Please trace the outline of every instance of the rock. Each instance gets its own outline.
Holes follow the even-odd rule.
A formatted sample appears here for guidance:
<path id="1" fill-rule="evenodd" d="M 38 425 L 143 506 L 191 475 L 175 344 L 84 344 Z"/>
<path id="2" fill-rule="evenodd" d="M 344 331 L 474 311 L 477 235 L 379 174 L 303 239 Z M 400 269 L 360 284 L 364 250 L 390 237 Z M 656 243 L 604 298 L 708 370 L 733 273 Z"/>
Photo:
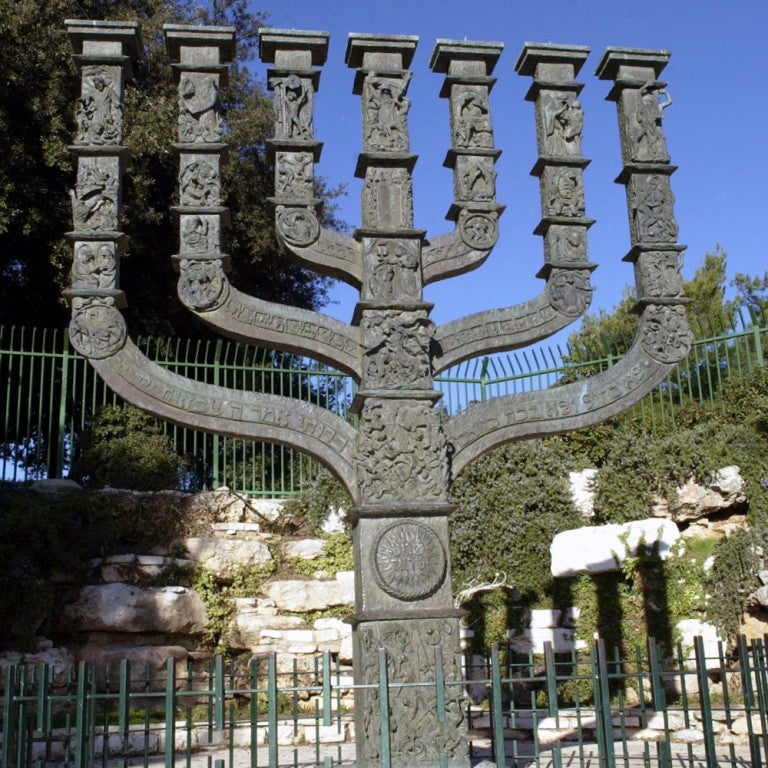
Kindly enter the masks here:
<path id="1" fill-rule="evenodd" d="M 127 633 L 156 632 L 171 634 L 199 634 L 205 631 L 207 623 L 203 602 L 194 590 L 181 587 L 146 588 L 120 583 L 101 584 L 82 587 L 76 601 L 63 609 L 63 622 L 68 630 L 123 632 Z"/>
<path id="2" fill-rule="evenodd" d="M 332 607 L 350 605 L 354 604 L 354 590 L 350 578 L 339 578 L 340 573 L 335 580 L 327 581 L 312 581 L 294 580 L 274 581 L 265 585 L 265 593 L 273 599 L 278 609 L 298 613 L 302 613 L 325 610 Z"/>
<path id="3" fill-rule="evenodd" d="M 739 634 L 745 635 L 748 640 L 758 640 L 763 641 L 765 635 L 768 631 L 768 622 L 763 614 L 763 616 L 756 612 L 751 611 L 742 615 L 741 624 L 739 630 Z"/>
<path id="4" fill-rule="evenodd" d="M 510 645 L 516 652 L 527 653 L 544 654 L 544 642 L 550 642 L 555 653 L 569 652 L 573 650 L 581 650 L 587 647 L 583 640 L 576 639 L 574 629 L 558 627 L 530 627 L 523 629 L 522 634 L 510 634 Z"/>
<path id="5" fill-rule="evenodd" d="M 683 486 L 676 488 L 676 499 L 672 504 L 662 499 L 657 499 L 653 513 L 657 516 L 671 517 L 675 522 L 686 522 L 720 513 L 746 504 L 745 485 L 738 466 L 733 465 L 720 469 L 711 482 L 702 484 L 691 478 Z"/>
<path id="6" fill-rule="evenodd" d="M 303 539 L 284 542 L 282 549 L 283 557 L 288 560 L 295 560 L 300 559 L 311 560 L 323 557 L 326 539 Z"/>
<path id="7" fill-rule="evenodd" d="M 582 573 L 596 573 L 620 570 L 628 555 L 635 556 L 641 544 L 647 547 L 655 546 L 658 555 L 662 560 L 668 558 L 672 547 L 680 537 L 677 526 L 669 520 L 648 519 L 629 523 L 582 527 L 557 534 L 551 543 L 551 570 L 554 577 L 572 576 Z"/>
<path id="8" fill-rule="evenodd" d="M 71 493 L 75 491 L 82 490 L 82 486 L 73 480 L 65 479 L 48 478 L 37 480 L 30 485 L 30 490 L 45 494 L 56 495 Z"/>
<path id="9" fill-rule="evenodd" d="M 73 654 L 68 648 L 60 648 L 48 647 L 32 653 L 24 653 L 11 651 L 0 653 L 0 670 L 12 665 L 51 666 L 56 674 L 62 673 L 68 669 L 75 666 L 75 659 Z"/>
<path id="10" fill-rule="evenodd" d="M 212 491 L 206 491 L 193 495 L 188 503 L 188 512 L 193 515 L 198 512 L 207 519 L 212 518 L 218 522 L 271 523 L 280 517 L 284 500 L 276 499 L 253 499 L 241 494 L 232 492 L 226 486 Z"/>
<path id="11" fill-rule="evenodd" d="M 718 634 L 717 628 L 713 624 L 696 619 L 687 619 L 677 622 L 676 628 L 680 634 L 682 647 L 689 651 L 689 659 L 693 659 L 694 638 L 698 636 L 702 637 L 707 669 L 719 669 L 720 665 L 719 654 L 720 644 L 725 642 Z"/>
<path id="12" fill-rule="evenodd" d="M 267 546 L 261 541 L 250 538 L 234 538 L 222 539 L 206 537 L 187 537 L 179 542 L 186 550 L 189 559 L 199 563 L 202 567 L 211 572 L 218 578 L 225 580 L 233 578 L 236 571 L 243 568 L 264 566 L 272 563 L 272 556 Z"/>
<path id="13" fill-rule="evenodd" d="M 569 478 L 570 490 L 574 505 L 585 520 L 594 517 L 594 482 L 599 470 L 593 468 L 589 468 L 576 472 L 569 472 Z"/>
<path id="14" fill-rule="evenodd" d="M 119 671 L 122 660 L 127 659 L 130 663 L 130 681 L 134 684 L 143 685 L 147 679 L 147 667 L 151 669 L 153 678 L 164 677 L 167 661 L 170 657 L 175 660 L 177 674 L 184 674 L 188 652 L 184 647 L 173 645 L 150 646 L 112 645 L 89 645 L 80 649 L 78 660 L 95 666 L 102 678 L 109 669 L 110 680 L 119 680 Z"/>
<path id="15" fill-rule="evenodd" d="M 276 630 L 305 628 L 306 624 L 301 617 L 293 616 L 279 616 L 273 602 L 269 600 L 246 598 L 235 598 L 236 611 L 226 635 L 227 644 L 232 648 L 245 649 L 253 649 L 263 644 L 262 631 L 267 630 Z"/>
<path id="16" fill-rule="evenodd" d="M 328 514 L 322 525 L 322 530 L 324 534 L 342 533 L 345 529 L 345 523 L 347 516 L 346 510 L 342 508 L 335 509 L 331 509 Z"/>

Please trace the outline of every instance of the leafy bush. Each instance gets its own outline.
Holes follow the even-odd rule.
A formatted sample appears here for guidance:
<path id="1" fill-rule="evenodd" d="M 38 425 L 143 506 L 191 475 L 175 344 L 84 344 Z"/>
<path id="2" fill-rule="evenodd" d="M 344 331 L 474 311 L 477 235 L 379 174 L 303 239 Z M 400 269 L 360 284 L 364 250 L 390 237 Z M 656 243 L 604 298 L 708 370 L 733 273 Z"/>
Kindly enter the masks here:
<path id="1" fill-rule="evenodd" d="M 108 486 L 147 491 L 179 488 L 184 476 L 185 461 L 176 454 L 170 437 L 163 434 L 155 419 L 130 405 L 120 406 L 107 406 L 99 409 L 90 426 L 83 434 L 71 474 L 72 478 L 89 487 L 101 487 Z"/>

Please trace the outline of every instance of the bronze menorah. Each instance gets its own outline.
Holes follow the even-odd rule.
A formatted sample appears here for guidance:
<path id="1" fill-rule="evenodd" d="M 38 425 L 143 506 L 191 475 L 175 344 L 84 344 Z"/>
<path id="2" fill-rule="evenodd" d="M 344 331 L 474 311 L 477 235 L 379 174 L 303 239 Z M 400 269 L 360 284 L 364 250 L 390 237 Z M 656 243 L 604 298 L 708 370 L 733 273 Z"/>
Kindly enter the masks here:
<path id="1" fill-rule="evenodd" d="M 252 298 L 229 284 L 222 234 L 228 220 L 220 182 L 220 160 L 225 147 L 217 98 L 235 51 L 232 28 L 168 25 L 164 30 L 178 80 L 179 253 L 175 255 L 179 299 L 206 324 L 229 337 L 310 356 L 348 372 L 360 385 L 352 408 L 359 418 L 358 428 L 321 407 L 281 396 L 214 387 L 169 372 L 145 358 L 128 336 L 120 310 L 125 300 L 119 286 L 121 174 L 127 151 L 121 144 L 123 82 L 140 45 L 136 23 L 67 21 L 81 71 L 82 88 L 77 111 L 77 182 L 72 194 L 74 258 L 70 290 L 72 342 L 118 395 L 163 419 L 197 429 L 287 445 L 310 454 L 332 470 L 351 496 L 356 573 L 355 678 L 358 684 L 377 682 L 382 666 L 396 683 L 434 681 L 437 664 L 449 680 L 459 680 L 459 611 L 454 609 L 448 552 L 449 490 L 452 478 L 483 453 L 507 442 L 578 429 L 620 413 L 655 388 L 687 353 L 692 339 L 686 320 L 670 177 L 673 172 L 662 128 L 665 84 L 658 79 L 670 55 L 666 51 L 608 48 L 597 68 L 597 77 L 613 82 L 609 97 L 617 103 L 623 165 L 618 180 L 626 189 L 632 248 L 624 259 L 634 265 L 639 321 L 635 342 L 623 360 L 602 374 L 564 386 L 494 398 L 450 417 L 439 411 L 432 376 L 468 358 L 527 346 L 567 326 L 588 308 L 591 295 L 587 235 L 592 220 L 586 217 L 582 173 L 588 162 L 581 154 L 583 115 L 576 78 L 587 57 L 587 47 L 525 44 L 514 69 L 533 81 L 526 97 L 534 103 L 538 154 L 532 173 L 540 179 L 542 217 L 535 231 L 544 240 L 543 289 L 539 295 L 515 306 L 478 313 L 435 327 L 422 287 L 479 267 L 495 245 L 503 206 L 496 201 L 494 165 L 498 157 L 488 100 L 501 43 L 438 40 L 429 66 L 445 76 L 440 95 L 448 100 L 451 144 L 444 164 L 453 171 L 454 201 L 448 213 L 454 231 L 433 237 L 414 226 L 411 175 L 416 159 L 409 146 L 407 92 L 417 37 L 350 34 L 345 57 L 362 103 L 362 144 L 355 175 L 363 179 L 361 225 L 351 237 L 322 228 L 313 172 L 322 148 L 313 131 L 314 100 L 328 45 L 327 33 L 263 29 L 259 49 L 275 98 L 275 137 L 267 145 L 274 166 L 276 234 L 286 257 L 359 289 L 359 301 L 350 325 L 315 312 Z M 434 686 L 401 688 L 390 702 L 389 722 L 383 725 L 376 690 L 359 690 L 356 707 L 358 766 L 381 764 L 381 734 L 386 732 L 393 766 L 469 766 L 460 692 L 453 687 L 439 697 Z"/>

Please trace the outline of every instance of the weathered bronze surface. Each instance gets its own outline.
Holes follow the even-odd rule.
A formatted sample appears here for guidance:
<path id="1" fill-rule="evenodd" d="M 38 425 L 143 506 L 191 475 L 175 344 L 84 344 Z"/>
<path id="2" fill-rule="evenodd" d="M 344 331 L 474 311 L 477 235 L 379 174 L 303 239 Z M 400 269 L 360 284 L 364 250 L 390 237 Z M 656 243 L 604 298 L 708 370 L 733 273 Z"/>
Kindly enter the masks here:
<path id="1" fill-rule="evenodd" d="M 617 102 L 623 166 L 618 180 L 626 189 L 632 247 L 625 259 L 634 265 L 640 321 L 636 339 L 626 358 L 602 375 L 554 389 L 495 398 L 449 418 L 435 407 L 434 374 L 471 357 L 526 346 L 568 325 L 588 308 L 591 296 L 586 215 L 582 174 L 589 161 L 581 155 L 584 120 L 576 78 L 589 53 L 584 47 L 526 44 L 515 65 L 519 74 L 533 78 L 527 98 L 534 103 L 538 156 L 531 172 L 540 180 L 542 218 L 534 231 L 544 240 L 543 291 L 528 302 L 476 314 L 436 327 L 423 296 L 424 285 L 472 270 L 485 262 L 498 237 L 498 218 L 505 208 L 496 201 L 496 146 L 489 99 L 501 43 L 438 40 L 430 67 L 445 77 L 440 95 L 448 100 L 451 143 L 444 163 L 453 172 L 454 200 L 447 214 L 454 230 L 430 238 L 414 225 L 411 174 L 417 158 L 410 150 L 408 126 L 410 66 L 417 37 L 350 34 L 346 54 L 362 109 L 362 147 L 355 174 L 363 180 L 361 225 L 351 237 L 324 230 L 319 220 L 320 201 L 314 198 L 314 169 L 322 148 L 314 135 L 313 106 L 329 40 L 326 33 L 267 29 L 260 33 L 261 59 L 271 65 L 267 82 L 275 97 L 275 136 L 267 145 L 275 169 L 275 230 L 287 257 L 358 288 L 360 296 L 352 323 L 250 297 L 230 285 L 222 235 L 228 220 L 219 176 L 224 139 L 217 98 L 235 49 L 232 28 L 169 26 L 164 30 L 178 79 L 179 253 L 174 255 L 180 300 L 210 326 L 230 337 L 312 356 L 351 374 L 360 385 L 354 405 L 359 428 L 320 407 L 278 396 L 236 391 L 190 381 L 149 362 L 130 341 L 120 310 L 125 303 L 119 284 L 121 174 L 128 152 L 121 146 L 123 82 L 140 45 L 137 24 L 68 21 L 82 76 L 75 144 L 79 170 L 72 195 L 74 260 L 70 290 L 72 343 L 121 397 L 168 421 L 228 435 L 278 442 L 309 453 L 333 470 L 352 497 L 356 569 L 355 674 L 358 684 L 379 681 L 379 649 L 386 649 L 389 679 L 409 683 L 433 679 L 438 661 L 449 679 L 459 679 L 459 612 L 453 606 L 448 543 L 450 480 L 480 454 L 509 441 L 558 433 L 599 422 L 626 409 L 656 386 L 688 351 L 691 339 L 684 312 L 670 163 L 661 121 L 669 97 L 659 76 L 669 58 L 668 52 L 612 48 L 603 55 L 596 75 L 613 83 L 609 97 Z M 401 689 L 392 699 L 389 728 L 394 766 L 469 766 L 460 691 L 451 689 L 439 714 L 434 687 Z M 380 710 L 375 691 L 360 693 L 356 706 L 359 767 L 380 765 Z"/>

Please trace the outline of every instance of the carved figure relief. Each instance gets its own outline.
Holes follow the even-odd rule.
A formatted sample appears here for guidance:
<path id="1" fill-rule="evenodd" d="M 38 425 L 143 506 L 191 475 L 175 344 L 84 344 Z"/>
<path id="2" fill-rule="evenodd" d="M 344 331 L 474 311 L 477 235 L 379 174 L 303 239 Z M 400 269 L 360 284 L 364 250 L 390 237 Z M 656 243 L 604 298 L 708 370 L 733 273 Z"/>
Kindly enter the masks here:
<path id="1" fill-rule="evenodd" d="M 583 216 L 585 212 L 584 194 L 582 177 L 579 170 L 569 167 L 550 167 L 545 169 L 543 177 L 546 215 L 554 216 L 577 217 Z"/>
<path id="2" fill-rule="evenodd" d="M 117 262 L 115 256 L 115 248 L 113 243 L 85 242 L 76 247 L 72 271 L 71 288 L 80 289 L 99 290 L 114 289 L 116 285 Z"/>
<path id="3" fill-rule="evenodd" d="M 374 684 L 378 681 L 378 647 L 386 650 L 389 679 L 394 682 L 420 682 L 436 679 L 435 661 L 436 653 L 441 656 L 445 676 L 447 680 L 459 679 L 458 627 L 455 622 L 439 619 L 421 619 L 418 624 L 393 621 L 370 623 L 361 628 L 362 682 Z M 461 697 L 456 689 L 448 689 L 444 721 L 440 722 L 434 686 L 398 688 L 398 709 L 390 724 L 391 736 L 392 764 L 398 768 L 416 765 L 442 765 L 444 758 L 450 764 L 465 765 L 469 759 Z M 362 716 L 367 765 L 381 764 L 378 695 L 374 686 L 361 697 L 363 709 Z"/>
<path id="4" fill-rule="evenodd" d="M 644 314 L 640 331 L 643 349 L 652 357 L 662 363 L 672 363 L 678 361 L 687 354 L 693 341 L 693 335 L 688 325 L 684 305 L 652 305 L 647 307 Z"/>
<path id="5" fill-rule="evenodd" d="M 543 146 L 544 155 L 563 156 L 579 156 L 581 152 L 581 144 L 583 125 L 583 109 L 574 94 L 564 94 L 548 93 L 541 96 L 541 111 Z"/>
<path id="6" fill-rule="evenodd" d="M 77 109 L 76 115 L 78 130 L 76 144 L 116 145 L 120 143 L 122 132 L 122 105 L 119 93 L 107 68 L 102 66 L 84 66 L 82 76 L 82 90 Z"/>
<path id="7" fill-rule="evenodd" d="M 482 213 L 463 210 L 459 216 L 458 225 L 460 237 L 467 246 L 476 250 L 489 250 L 498 241 L 498 230 L 497 215 L 492 213 Z"/>
<path id="8" fill-rule="evenodd" d="M 548 261 L 555 264 L 562 263 L 566 264 L 583 262 L 587 262 L 587 241 L 586 232 L 583 227 L 576 226 L 554 225 L 548 231 L 545 243 Z"/>
<path id="9" fill-rule="evenodd" d="M 588 270 L 570 270 L 554 269 L 547 283 L 546 290 L 551 306 L 558 311 L 566 315 L 576 317 L 582 314 L 590 304 L 592 291 L 590 284 L 590 274 Z"/>
<path id="10" fill-rule="evenodd" d="M 187 143 L 219 142 L 221 138 L 221 120 L 217 111 L 219 88 L 216 80 L 213 76 L 188 75 L 182 77 L 178 87 L 179 97 L 179 112 L 178 125 L 179 141 Z"/>
<path id="11" fill-rule="evenodd" d="M 367 503 L 376 503 L 398 501 L 444 501 L 447 487 L 447 464 L 444 440 L 438 414 L 428 401 L 390 401 L 373 398 L 366 401 L 361 415 L 358 439 L 359 464 L 358 473 L 362 499 Z"/>
<path id="12" fill-rule="evenodd" d="M 116 163 L 108 165 L 99 163 L 96 159 L 80 158 L 76 187 L 71 193 L 73 213 L 73 222 L 75 229 L 91 231 L 98 230 L 114 231 L 117 227 L 118 208 L 117 199 L 118 185 Z"/>
<path id="13" fill-rule="evenodd" d="M 381 312 L 368 314 L 364 328 L 366 386 L 375 388 L 386 387 L 395 389 L 421 387 L 426 388 L 431 387 L 429 347 L 434 333 L 434 325 L 423 312 L 400 312 L 396 315 Z"/>
<path id="14" fill-rule="evenodd" d="M 663 110 L 672 103 L 672 99 L 664 89 L 665 84 L 649 81 L 636 93 L 634 108 L 630 117 L 629 137 L 631 142 L 631 158 L 636 161 L 643 162 L 647 161 L 668 162 L 669 158 L 665 139 L 662 128 Z M 660 103 L 660 97 L 664 97 L 664 101 Z"/>
<path id="15" fill-rule="evenodd" d="M 222 305 L 226 299 L 229 291 L 229 284 L 223 269 L 222 261 L 218 259 L 201 261 L 188 259 L 182 259 L 180 263 L 181 270 L 177 286 L 177 290 L 180 300 L 187 306 L 194 310 L 201 311 L 215 309 Z"/>
<path id="16" fill-rule="evenodd" d="M 482 88 L 465 88 L 452 95 L 452 116 L 453 142 L 455 147 L 462 148 L 492 148 L 494 144 L 487 89 Z"/>
<path id="17" fill-rule="evenodd" d="M 310 81 L 302 78 L 295 74 L 291 74 L 285 77 L 278 77 L 270 79 L 270 85 L 276 94 L 276 98 L 274 106 L 276 123 L 275 128 L 277 137 L 287 139 L 311 139 L 313 135 L 313 89 Z"/>
<path id="18" fill-rule="evenodd" d="M 411 227 L 413 223 L 412 182 L 407 170 L 403 168 L 388 168 L 372 167 L 367 170 L 362 195 L 363 220 L 367 227 Z"/>
<path id="19" fill-rule="evenodd" d="M 681 274 L 681 262 L 677 251 L 661 251 L 659 252 L 645 252 L 641 254 L 635 265 L 636 279 L 641 291 L 641 296 L 652 297 L 677 297 L 683 295 L 683 286 Z"/>
<path id="20" fill-rule="evenodd" d="M 418 300 L 421 296 L 419 245 L 416 241 L 373 240 L 365 252 L 365 264 L 370 276 L 368 283 L 368 298 L 385 300 L 394 298 Z"/>
<path id="21" fill-rule="evenodd" d="M 320 226 L 314 211 L 306 208 L 290 208 L 278 205 L 276 213 L 276 225 L 278 232 L 289 244 L 299 247 L 307 247 L 317 240 L 320 234 Z"/>
<path id="22" fill-rule="evenodd" d="M 218 218 L 210 216 L 190 215 L 181 217 L 181 237 L 182 253 L 202 253 L 217 252 L 220 247 L 219 240 L 220 231 L 217 225 Z"/>
<path id="23" fill-rule="evenodd" d="M 495 200 L 495 189 L 496 173 L 494 169 L 492 158 L 480 156 L 460 156 L 457 160 L 456 170 L 454 175 L 455 185 L 455 196 L 457 200 L 478 201 L 485 202 Z"/>
<path id="24" fill-rule="evenodd" d="M 410 102 L 405 94 L 411 77 L 411 72 L 404 72 L 402 76 L 371 74 L 366 78 L 364 89 L 364 144 L 367 151 L 408 151 L 409 142 L 407 127 L 407 118 Z"/>
<path id="25" fill-rule="evenodd" d="M 275 190 L 277 196 L 297 198 L 311 198 L 313 194 L 314 173 L 313 168 L 313 155 L 308 152 L 278 152 L 276 159 Z"/>
<path id="26" fill-rule="evenodd" d="M 220 205 L 220 180 L 217 166 L 205 159 L 192 157 L 181 169 L 179 176 L 180 202 L 182 206 L 197 207 L 215 206 Z"/>
<path id="27" fill-rule="evenodd" d="M 678 235 L 678 227 L 673 213 L 674 197 L 671 191 L 668 176 L 652 174 L 647 176 L 643 175 L 633 177 L 633 203 L 632 207 L 636 238 L 640 242 L 676 242 Z"/>
<path id="28" fill-rule="evenodd" d="M 110 297 L 105 298 L 75 298 L 72 303 L 72 315 L 69 327 L 70 341 L 77 351 L 87 357 L 101 359 L 111 356 L 124 346 L 127 336 L 125 322 L 121 313 L 114 305 L 114 300 Z"/>

